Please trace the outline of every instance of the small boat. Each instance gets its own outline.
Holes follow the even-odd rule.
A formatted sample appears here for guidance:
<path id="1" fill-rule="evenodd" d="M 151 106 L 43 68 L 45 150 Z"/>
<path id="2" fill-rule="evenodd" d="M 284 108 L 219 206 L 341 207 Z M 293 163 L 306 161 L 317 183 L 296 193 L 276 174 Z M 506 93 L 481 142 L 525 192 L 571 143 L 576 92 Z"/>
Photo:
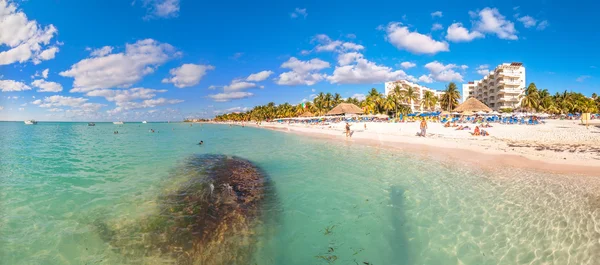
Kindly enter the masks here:
<path id="1" fill-rule="evenodd" d="M 33 120 L 26 120 L 23 122 L 27 125 L 36 125 L 37 123 L 37 121 Z"/>
<path id="2" fill-rule="evenodd" d="M 146 124 L 148 122 L 146 121 L 142 121 L 143 124 Z"/>
<path id="3" fill-rule="evenodd" d="M 95 126 L 95 123 L 88 123 L 88 126 Z"/>
<path id="4" fill-rule="evenodd" d="M 113 122 L 113 124 L 117 125 L 121 125 L 125 123 L 122 121 L 116 121 L 118 122 Z"/>

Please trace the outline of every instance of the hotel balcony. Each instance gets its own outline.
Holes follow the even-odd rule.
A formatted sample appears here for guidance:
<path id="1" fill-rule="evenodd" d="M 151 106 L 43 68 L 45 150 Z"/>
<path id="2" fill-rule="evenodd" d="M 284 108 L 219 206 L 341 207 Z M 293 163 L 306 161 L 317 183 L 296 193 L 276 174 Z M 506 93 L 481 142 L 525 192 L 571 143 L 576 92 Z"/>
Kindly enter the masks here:
<path id="1" fill-rule="evenodd" d="M 511 71 L 504 71 L 499 73 L 502 74 L 500 75 L 511 77 L 519 77 L 523 74 L 522 73 Z"/>
<path id="2" fill-rule="evenodd" d="M 519 97 L 499 97 L 497 101 L 500 102 L 516 102 L 516 103 L 520 102 L 520 101 Z"/>
<path id="3" fill-rule="evenodd" d="M 521 89 L 514 89 L 502 88 L 500 89 L 499 89 L 497 94 L 499 95 L 504 94 L 515 94 L 519 95 L 523 93 L 523 90 Z"/>

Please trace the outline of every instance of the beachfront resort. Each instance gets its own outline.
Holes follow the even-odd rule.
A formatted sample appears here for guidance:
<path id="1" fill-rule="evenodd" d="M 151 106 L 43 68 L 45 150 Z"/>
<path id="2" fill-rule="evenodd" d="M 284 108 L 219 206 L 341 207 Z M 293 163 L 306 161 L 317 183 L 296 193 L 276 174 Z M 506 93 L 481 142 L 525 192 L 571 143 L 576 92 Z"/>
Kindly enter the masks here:
<path id="1" fill-rule="evenodd" d="M 440 147 L 447 147 L 485 152 L 511 154 L 537 160 L 577 163 L 582 165 L 597 164 L 600 159 L 600 115 L 598 111 L 600 100 L 595 94 L 590 98 L 579 93 L 566 91 L 552 95 L 545 89 L 538 89 L 534 83 L 525 86 L 525 68 L 522 63 L 502 63 L 481 80 L 463 84 L 462 96 L 455 83 L 449 83 L 443 92 L 405 80 L 385 82 L 382 93 L 372 88 L 363 100 L 352 98 L 342 99 L 339 94 L 319 93 L 312 102 L 305 102 L 297 105 L 269 103 L 246 112 L 230 113 L 216 116 L 214 121 L 287 130 L 311 134 L 338 135 L 341 140 L 343 133 L 353 139 L 373 140 L 388 142 L 416 143 Z"/>

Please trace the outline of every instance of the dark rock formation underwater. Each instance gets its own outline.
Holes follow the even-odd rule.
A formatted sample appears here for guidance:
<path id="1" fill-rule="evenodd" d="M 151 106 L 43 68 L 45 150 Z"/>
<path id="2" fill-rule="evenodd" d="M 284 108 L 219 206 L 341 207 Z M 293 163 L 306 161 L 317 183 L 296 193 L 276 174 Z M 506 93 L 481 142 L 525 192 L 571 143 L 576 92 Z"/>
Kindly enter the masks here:
<path id="1" fill-rule="evenodd" d="M 220 155 L 191 156 L 182 167 L 176 169 L 174 173 L 178 178 L 185 174 L 184 182 L 176 188 L 160 196 L 158 200 L 159 209 L 157 213 L 131 225 L 115 228 L 101 227 L 103 236 L 113 249 L 123 256 L 127 264 L 154 264 L 158 263 L 175 264 L 250 264 L 257 245 L 257 237 L 265 231 L 263 223 L 265 202 L 272 198 L 272 190 L 267 179 L 261 170 L 248 161 L 240 158 Z"/>

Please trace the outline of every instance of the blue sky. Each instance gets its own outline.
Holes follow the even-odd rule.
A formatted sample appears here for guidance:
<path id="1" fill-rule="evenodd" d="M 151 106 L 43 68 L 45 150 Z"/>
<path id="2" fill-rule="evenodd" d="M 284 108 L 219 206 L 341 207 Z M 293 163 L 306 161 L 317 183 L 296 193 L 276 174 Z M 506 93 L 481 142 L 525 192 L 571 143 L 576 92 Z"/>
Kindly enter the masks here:
<path id="1" fill-rule="evenodd" d="M 596 51 L 600 38 L 596 25 L 600 25 L 600 18 L 595 14 L 600 4 L 589 1 L 468 1 L 430 1 L 426 2 L 404 1 L 214 1 L 210 2 L 186 0 L 86 1 L 73 0 L 45 1 L 0 1 L 0 120 L 84 120 L 99 121 L 128 120 L 180 120 L 187 116 L 210 117 L 220 113 L 239 110 L 270 102 L 297 104 L 319 92 L 338 92 L 344 97 L 359 96 L 374 87 L 383 92 L 383 82 L 398 79 L 408 79 L 436 89 L 442 89 L 451 81 L 461 84 L 481 77 L 484 72 L 504 62 L 523 62 L 527 71 L 526 81 L 553 92 L 571 90 L 589 95 L 593 92 L 600 93 L 600 54 Z"/>

